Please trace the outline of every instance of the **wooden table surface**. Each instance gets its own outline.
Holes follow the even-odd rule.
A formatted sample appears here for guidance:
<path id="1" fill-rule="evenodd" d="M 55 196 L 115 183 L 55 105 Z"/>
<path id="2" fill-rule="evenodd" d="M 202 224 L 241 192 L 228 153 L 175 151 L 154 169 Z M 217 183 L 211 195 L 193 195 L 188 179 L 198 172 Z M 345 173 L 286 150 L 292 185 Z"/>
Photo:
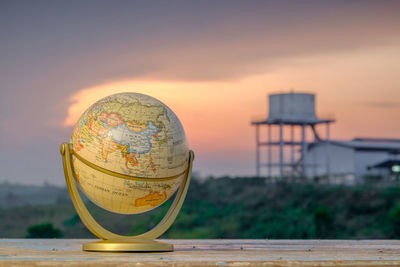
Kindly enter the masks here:
<path id="1" fill-rule="evenodd" d="M 85 242 L 93 240 L 71 239 L 0 239 L 0 266 L 108 266 L 112 265 L 119 266 L 400 266 L 400 240 L 262 240 L 163 240 L 175 245 L 175 252 L 157 253 L 114 253 L 82 252 L 81 245 Z"/>

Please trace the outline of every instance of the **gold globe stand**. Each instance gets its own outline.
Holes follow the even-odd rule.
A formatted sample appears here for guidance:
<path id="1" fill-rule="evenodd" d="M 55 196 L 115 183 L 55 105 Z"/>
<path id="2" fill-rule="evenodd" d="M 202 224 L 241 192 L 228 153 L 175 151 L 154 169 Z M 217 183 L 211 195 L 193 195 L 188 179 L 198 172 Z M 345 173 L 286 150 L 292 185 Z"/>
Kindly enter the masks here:
<path id="1" fill-rule="evenodd" d="M 173 251 L 173 245 L 166 243 L 153 240 L 160 236 L 171 226 L 179 212 L 186 196 L 190 181 L 194 155 L 193 151 L 189 152 L 188 168 L 185 172 L 185 176 L 172 204 L 164 218 L 152 229 L 145 233 L 134 236 L 124 236 L 113 233 L 107 230 L 98 223 L 89 212 L 81 198 L 76 185 L 72 162 L 73 149 L 71 144 L 67 143 L 62 143 L 60 151 L 63 158 L 63 163 L 66 182 L 73 204 L 82 221 L 89 230 L 95 235 L 103 240 L 83 244 L 83 251 L 124 252 L 150 252 Z M 147 180 L 157 180 L 157 178 L 150 178 Z M 135 176 L 129 178 L 135 180 Z M 138 180 L 143 178 L 137 177 Z"/>

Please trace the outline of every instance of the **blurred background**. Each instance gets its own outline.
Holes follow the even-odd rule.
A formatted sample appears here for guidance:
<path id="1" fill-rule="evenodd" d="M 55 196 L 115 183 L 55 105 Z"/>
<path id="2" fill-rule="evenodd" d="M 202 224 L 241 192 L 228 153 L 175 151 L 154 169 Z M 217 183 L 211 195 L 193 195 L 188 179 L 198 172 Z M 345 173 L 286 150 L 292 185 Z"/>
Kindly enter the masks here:
<path id="1" fill-rule="evenodd" d="M 0 1 L 0 237 L 93 237 L 82 224 L 71 203 L 65 185 L 59 146 L 63 142 L 68 141 L 79 116 L 95 101 L 110 94 L 129 91 L 147 94 L 159 99 L 173 110 L 184 125 L 191 149 L 195 151 L 194 177 L 185 204 L 175 223 L 164 237 L 176 238 L 400 238 L 400 75 L 400 1 L 80 1 Z M 125 233 L 139 233 L 154 226 L 168 207 L 168 202 L 157 210 L 134 217 L 111 214 L 88 202 L 96 217 L 108 228 Z"/>

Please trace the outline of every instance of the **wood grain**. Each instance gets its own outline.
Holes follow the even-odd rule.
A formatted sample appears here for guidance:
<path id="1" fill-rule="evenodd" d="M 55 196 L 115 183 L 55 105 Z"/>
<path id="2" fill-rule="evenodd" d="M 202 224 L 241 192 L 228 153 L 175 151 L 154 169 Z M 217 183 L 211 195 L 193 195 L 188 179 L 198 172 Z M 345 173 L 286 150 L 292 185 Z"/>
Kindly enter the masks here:
<path id="1" fill-rule="evenodd" d="M 400 240 L 264 240 L 162 240 L 174 244 L 176 251 L 165 253 L 112 253 L 82 252 L 81 245 L 85 242 L 94 240 L 70 239 L 0 239 L 0 266 L 108 266 L 112 265 L 119 266 L 400 266 Z"/>

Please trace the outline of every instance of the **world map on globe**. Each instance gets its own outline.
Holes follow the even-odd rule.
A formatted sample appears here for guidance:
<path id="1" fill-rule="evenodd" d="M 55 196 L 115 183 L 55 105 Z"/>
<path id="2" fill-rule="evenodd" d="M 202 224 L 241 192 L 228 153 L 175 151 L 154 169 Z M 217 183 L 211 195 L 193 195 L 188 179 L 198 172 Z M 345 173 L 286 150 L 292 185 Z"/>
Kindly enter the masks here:
<path id="1" fill-rule="evenodd" d="M 76 182 L 83 193 L 92 201 L 104 209 L 121 214 L 133 214 L 148 211 L 162 204 L 172 196 L 181 184 L 188 168 L 189 151 L 186 136 L 182 125 L 176 115 L 166 105 L 154 98 L 143 94 L 135 93 L 120 93 L 103 98 L 90 107 L 82 114 L 75 127 L 71 137 L 73 153 L 72 160 Z"/>

